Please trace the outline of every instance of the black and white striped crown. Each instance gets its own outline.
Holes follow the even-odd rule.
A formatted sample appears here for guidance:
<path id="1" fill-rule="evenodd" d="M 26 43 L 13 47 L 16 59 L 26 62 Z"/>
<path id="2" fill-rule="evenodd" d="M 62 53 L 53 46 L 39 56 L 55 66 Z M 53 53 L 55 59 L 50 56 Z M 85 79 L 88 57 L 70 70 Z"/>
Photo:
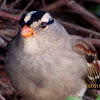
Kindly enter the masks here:
<path id="1" fill-rule="evenodd" d="M 49 13 L 48 13 L 44 11 L 32 11 L 27 13 L 22 15 L 22 17 L 19 22 L 19 24 L 22 28 L 25 24 L 29 26 L 32 24 L 32 23 L 37 21 L 38 22 L 40 20 L 43 22 L 53 23 L 54 20 L 52 18 Z"/>

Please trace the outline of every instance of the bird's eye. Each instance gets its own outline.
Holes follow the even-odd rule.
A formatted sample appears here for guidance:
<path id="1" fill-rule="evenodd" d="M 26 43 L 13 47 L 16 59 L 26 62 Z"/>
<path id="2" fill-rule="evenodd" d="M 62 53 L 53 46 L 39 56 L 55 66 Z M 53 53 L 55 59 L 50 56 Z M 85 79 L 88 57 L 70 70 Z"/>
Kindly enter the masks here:
<path id="1" fill-rule="evenodd" d="M 40 25 L 41 28 L 45 28 L 48 24 L 47 22 L 42 22 Z"/>

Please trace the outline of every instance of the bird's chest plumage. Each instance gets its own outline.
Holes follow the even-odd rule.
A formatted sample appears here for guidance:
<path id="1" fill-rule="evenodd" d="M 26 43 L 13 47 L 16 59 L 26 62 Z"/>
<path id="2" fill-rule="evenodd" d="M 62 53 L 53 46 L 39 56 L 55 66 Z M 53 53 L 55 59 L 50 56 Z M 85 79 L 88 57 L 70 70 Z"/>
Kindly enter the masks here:
<path id="1" fill-rule="evenodd" d="M 27 51 L 24 47 L 22 52 L 21 49 L 18 53 L 12 52 L 9 54 L 7 59 L 11 59 L 10 62 L 6 61 L 7 66 L 6 68 L 10 70 L 7 70 L 8 74 L 9 75 L 15 89 L 21 94 L 25 97 L 34 98 L 35 96 L 36 100 L 43 98 L 43 100 L 46 100 L 46 98 L 51 98 L 47 100 L 52 100 L 52 98 L 51 97 L 57 98 L 57 100 L 58 100 L 59 97 L 58 94 L 62 97 L 63 96 L 67 93 L 67 90 L 63 90 L 68 87 L 67 84 L 73 84 L 72 86 L 74 86 L 74 85 L 75 80 L 79 79 L 83 74 L 80 72 L 83 71 L 83 73 L 86 69 L 86 67 L 83 63 L 83 59 L 78 59 L 80 64 L 81 62 L 83 66 L 79 66 L 77 63 L 75 66 L 71 66 L 76 62 L 76 59 L 72 59 L 78 57 L 78 55 L 72 51 L 73 52 L 73 56 L 72 58 L 69 56 L 71 52 L 71 50 L 67 48 L 64 49 L 64 46 L 59 46 L 58 48 L 55 44 L 55 46 L 48 47 L 48 48 L 43 50 L 37 49 L 37 51 L 35 50 L 35 53 L 32 53 L 32 48 L 31 50 L 30 48 L 31 52 L 30 50 L 31 53 L 27 53 Z M 53 96 L 55 92 L 58 93 L 55 97 Z M 75 72 L 77 74 L 75 78 L 74 76 Z M 76 71 L 80 69 L 80 71 Z M 68 91 L 70 92 L 71 89 Z M 33 48 L 35 49 L 37 48 Z M 70 75 L 70 79 L 69 77 Z M 74 87 L 70 87 L 72 88 Z"/>

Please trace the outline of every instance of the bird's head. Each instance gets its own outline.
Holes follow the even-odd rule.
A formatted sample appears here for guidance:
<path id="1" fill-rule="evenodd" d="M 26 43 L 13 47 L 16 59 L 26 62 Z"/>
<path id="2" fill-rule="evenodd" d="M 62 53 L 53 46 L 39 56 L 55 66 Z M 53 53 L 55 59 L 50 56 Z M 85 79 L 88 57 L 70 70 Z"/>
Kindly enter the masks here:
<path id="1" fill-rule="evenodd" d="M 50 15 L 50 14 L 44 11 L 32 11 L 28 13 L 22 15 L 22 17 L 19 22 L 20 28 L 21 26 L 21 30 L 20 34 L 24 37 L 28 37 L 33 36 L 38 33 L 41 32 L 47 32 L 48 28 L 50 28 L 50 24 L 51 25 L 53 26 L 54 22 L 54 20 Z"/>
<path id="2" fill-rule="evenodd" d="M 54 19 L 51 16 L 48 12 L 42 11 L 31 11 L 31 12 L 24 14 L 23 15 L 19 22 L 20 28 L 21 26 L 20 34 L 17 36 L 21 36 L 21 40 L 25 42 L 23 42 L 24 46 L 24 50 L 29 51 L 31 50 L 34 51 L 34 52 L 42 49 L 43 50 L 48 47 L 53 47 L 51 46 L 57 45 L 57 43 L 62 39 L 63 41 L 63 38 L 67 37 L 65 36 L 67 33 L 63 27 Z M 27 47 L 28 45 L 28 49 Z"/>

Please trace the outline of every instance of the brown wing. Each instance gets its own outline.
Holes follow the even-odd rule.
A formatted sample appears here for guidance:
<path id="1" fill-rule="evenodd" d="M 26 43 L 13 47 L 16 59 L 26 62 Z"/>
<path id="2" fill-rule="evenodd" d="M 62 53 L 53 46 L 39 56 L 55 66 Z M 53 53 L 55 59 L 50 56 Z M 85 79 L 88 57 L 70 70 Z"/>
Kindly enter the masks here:
<path id="1" fill-rule="evenodd" d="M 76 39 L 75 42 L 76 40 L 76 45 L 75 43 L 74 48 L 79 54 L 84 55 L 85 59 L 86 59 L 88 68 L 87 71 L 87 77 L 90 83 L 97 83 L 97 82 L 100 78 L 100 65 L 99 65 L 96 51 L 93 45 L 89 42 L 83 39 Z"/>

